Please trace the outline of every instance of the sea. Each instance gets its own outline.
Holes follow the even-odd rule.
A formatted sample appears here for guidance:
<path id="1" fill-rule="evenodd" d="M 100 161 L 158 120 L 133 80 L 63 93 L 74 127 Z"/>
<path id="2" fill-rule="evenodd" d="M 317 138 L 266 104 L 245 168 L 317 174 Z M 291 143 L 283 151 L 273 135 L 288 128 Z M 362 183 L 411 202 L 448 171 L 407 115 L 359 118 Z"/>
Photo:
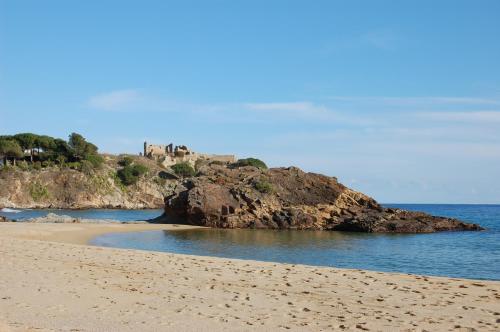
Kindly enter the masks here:
<path id="1" fill-rule="evenodd" d="M 126 233 L 112 233 L 96 237 L 90 243 L 94 245 L 196 255 L 322 266 L 450 277 L 490 280 L 500 280 L 500 205 L 424 204 L 384 204 L 385 206 L 425 212 L 440 216 L 452 217 L 481 225 L 487 230 L 478 232 L 444 232 L 428 234 L 373 234 L 344 232 L 302 231 L 201 229 L 164 231 L 149 231 Z M 110 219 L 126 221 L 151 219 L 161 214 L 161 210 L 21 210 L 17 212 L 0 211 L 0 215 L 19 220 L 45 215 L 49 212 L 83 218 Z"/>

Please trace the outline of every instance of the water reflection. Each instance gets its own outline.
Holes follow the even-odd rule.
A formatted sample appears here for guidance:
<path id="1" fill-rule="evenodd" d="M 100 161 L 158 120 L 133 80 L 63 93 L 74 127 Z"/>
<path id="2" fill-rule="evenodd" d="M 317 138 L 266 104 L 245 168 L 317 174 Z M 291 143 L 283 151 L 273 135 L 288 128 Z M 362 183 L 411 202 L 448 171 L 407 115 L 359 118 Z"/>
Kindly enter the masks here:
<path id="1" fill-rule="evenodd" d="M 397 235 L 308 231 L 242 230 L 202 229 L 109 234 L 101 236 L 93 240 L 92 244 L 114 247 L 161 251 L 185 254 L 213 256 L 290 263 L 400 272 L 457 277 L 500 280 L 500 206 L 430 206 L 418 205 L 413 208 L 435 214 L 467 219 L 478 223 L 487 228 L 485 232 L 449 232 L 429 234 L 401 234 Z"/>
<path id="2" fill-rule="evenodd" d="M 291 230 L 262 230 L 240 229 L 229 230 L 227 229 L 197 229 L 193 230 L 185 230 L 163 231 L 166 238 L 173 238 L 177 241 L 183 241 L 196 242 L 198 246 L 202 242 L 213 245 L 234 245 L 241 246 L 278 247 L 298 249 L 315 248 L 335 248 L 339 250 L 349 250 L 359 246 L 358 241 L 377 238 L 381 240 L 386 237 L 388 241 L 401 237 L 409 237 L 415 235 L 403 234 L 372 234 L 352 232 L 297 231 Z"/>

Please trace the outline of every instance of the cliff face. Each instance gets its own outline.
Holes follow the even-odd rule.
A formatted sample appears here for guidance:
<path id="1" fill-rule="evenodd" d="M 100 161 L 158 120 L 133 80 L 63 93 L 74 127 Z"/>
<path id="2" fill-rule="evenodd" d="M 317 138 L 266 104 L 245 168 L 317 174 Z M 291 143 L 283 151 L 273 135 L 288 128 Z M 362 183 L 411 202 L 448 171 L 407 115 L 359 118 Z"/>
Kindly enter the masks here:
<path id="1" fill-rule="evenodd" d="M 123 186 L 116 177 L 116 170 L 120 167 L 116 164 L 118 158 L 108 156 L 102 168 L 87 174 L 71 169 L 61 169 L 54 167 L 38 170 L 22 171 L 18 169 L 5 170 L 0 172 L 0 207 L 17 208 L 65 208 L 72 209 L 95 208 L 124 208 L 129 209 L 160 208 L 164 206 L 164 196 L 171 191 L 171 181 L 159 181 L 157 174 L 162 170 L 153 162 L 141 157 L 141 163 L 146 164 L 150 171 L 135 184 L 127 187 Z"/>
<path id="2" fill-rule="evenodd" d="M 384 208 L 373 199 L 361 193 L 352 190 L 339 183 L 336 178 L 310 173 L 306 173 L 295 167 L 263 170 L 253 167 L 245 167 L 233 169 L 224 166 L 212 165 L 201 168 L 199 177 L 189 179 L 179 184 L 174 193 L 165 198 L 165 220 L 212 227 L 229 228 L 309 229 L 314 230 L 339 230 L 344 231 L 412 233 L 457 230 L 481 230 L 478 225 L 464 223 L 455 219 L 436 217 L 423 213 Z"/>

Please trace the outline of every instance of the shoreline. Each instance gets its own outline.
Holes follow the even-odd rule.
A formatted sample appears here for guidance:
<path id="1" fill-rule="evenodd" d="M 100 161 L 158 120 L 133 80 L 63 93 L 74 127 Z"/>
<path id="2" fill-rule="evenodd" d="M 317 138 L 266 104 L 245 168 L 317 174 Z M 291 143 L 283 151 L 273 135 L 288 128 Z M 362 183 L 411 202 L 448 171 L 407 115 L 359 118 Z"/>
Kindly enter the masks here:
<path id="1" fill-rule="evenodd" d="M 131 223 L 39 223 L 17 222 L 8 222 L 0 224 L 9 228 L 2 231 L 7 232 L 8 236 L 21 239 L 45 241 L 84 245 L 90 245 L 89 243 L 93 238 L 103 234 L 114 233 L 133 232 L 153 230 L 177 230 L 198 228 L 202 228 L 197 226 L 170 224 Z"/>
<path id="2" fill-rule="evenodd" d="M 140 211 L 147 210 L 164 210 L 164 206 L 162 205 L 158 207 L 120 207 L 118 206 L 114 207 L 90 206 L 77 208 L 73 207 L 49 207 L 51 206 L 43 207 L 39 206 L 33 207 L 23 207 L 1 206 L 0 211 L 5 208 L 5 209 L 22 210 L 67 210 L 74 211 L 97 210 L 122 210 L 131 211 L 136 210 Z"/>
<path id="3" fill-rule="evenodd" d="M 239 258 L 231 258 L 216 256 L 203 256 L 192 254 L 184 254 L 172 252 L 127 248 L 107 247 L 91 244 L 91 241 L 98 236 L 107 234 L 162 230 L 170 231 L 177 230 L 202 229 L 211 229 L 207 227 L 182 224 L 166 224 L 122 222 L 110 223 L 53 223 L 47 222 L 41 223 L 7 222 L 0 225 L 19 225 L 18 227 L 13 227 L 6 232 L 7 236 L 27 240 L 43 241 L 90 246 L 100 248 L 108 248 L 120 250 L 128 250 L 146 252 L 164 253 L 170 255 L 180 255 L 194 257 L 227 260 L 234 260 L 246 262 L 265 263 L 289 265 L 299 265 L 316 268 L 329 268 L 338 270 L 355 271 L 364 271 L 374 273 L 382 273 L 386 274 L 407 276 L 407 275 L 470 281 L 500 282 L 500 280 L 490 279 L 477 279 L 447 276 L 431 275 L 409 273 L 394 271 L 383 271 L 321 265 L 317 265 L 294 263 L 285 263 L 281 262 Z M 30 230 L 25 230 L 26 227 L 21 225 L 32 225 Z M 242 229 L 248 231 L 253 231 L 250 229 Z M 268 231 L 279 231 L 277 230 L 265 230 Z M 0 238 L 4 235 L 0 233 Z M 289 230 L 279 230 L 282 231 L 291 231 Z"/>
<path id="4" fill-rule="evenodd" d="M 191 331 L 196 330 L 365 330 L 375 331 L 396 330 L 498 330 L 500 321 L 500 282 L 494 281 L 425 276 L 222 258 L 103 247 L 85 245 L 91 238 L 100 234 L 158 229 L 182 229 L 196 226 L 185 226 L 146 224 L 67 224 L 0 223 L 0 330 L 21 331 L 40 329 L 51 331 L 77 329 L 85 331 L 98 330 L 142 331 L 165 330 Z"/>

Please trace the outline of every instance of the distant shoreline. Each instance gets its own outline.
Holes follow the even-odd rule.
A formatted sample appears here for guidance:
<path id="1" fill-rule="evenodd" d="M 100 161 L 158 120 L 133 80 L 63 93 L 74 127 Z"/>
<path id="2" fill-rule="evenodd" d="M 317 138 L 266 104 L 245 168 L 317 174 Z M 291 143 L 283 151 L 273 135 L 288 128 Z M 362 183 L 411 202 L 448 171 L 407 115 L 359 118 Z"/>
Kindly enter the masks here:
<path id="1" fill-rule="evenodd" d="M 154 207 L 131 208 L 123 207 L 96 207 L 74 208 L 61 207 L 57 208 L 45 207 L 35 207 L 37 208 L 30 207 L 8 206 L 0 206 L 0 213 L 2 209 L 25 210 L 62 210 L 77 211 L 100 210 L 113 210 L 117 211 L 122 210 L 127 211 L 131 211 L 138 210 L 136 211 L 153 210 L 164 210 L 164 206 Z M 427 205 L 462 206 L 500 206 L 500 203 L 380 203 L 383 207 L 402 205 L 408 205 L 412 206 Z"/>

